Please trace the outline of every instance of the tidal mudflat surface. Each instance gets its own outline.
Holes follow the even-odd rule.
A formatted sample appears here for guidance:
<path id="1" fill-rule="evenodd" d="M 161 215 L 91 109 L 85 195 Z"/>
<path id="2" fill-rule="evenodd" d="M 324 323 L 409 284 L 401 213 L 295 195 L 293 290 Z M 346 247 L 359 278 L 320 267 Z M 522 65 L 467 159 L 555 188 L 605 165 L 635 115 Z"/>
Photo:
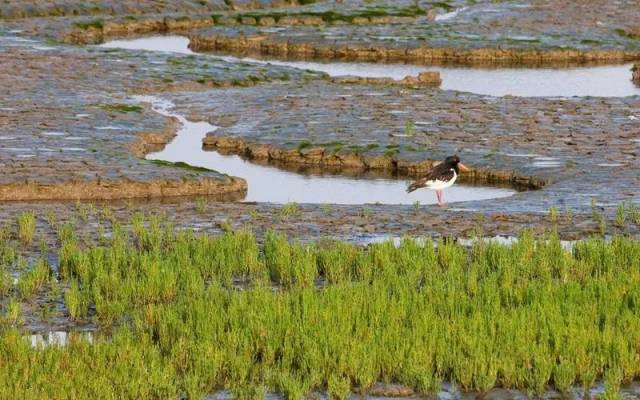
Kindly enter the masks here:
<path id="1" fill-rule="evenodd" d="M 0 5 L 0 131 L 1 197 L 0 212 L 0 398 L 302 398 L 309 393 L 320 398 L 427 396 L 440 399 L 611 398 L 638 398 L 638 278 L 640 245 L 639 95 L 623 75 L 638 52 L 636 28 L 630 22 L 639 12 L 632 2 L 480 1 L 317 2 L 301 6 L 268 1 L 97 2 L 91 14 L 75 0 L 30 3 L 10 0 Z M 447 207 L 436 207 L 428 190 L 409 197 L 403 192 L 407 182 L 453 152 L 474 170 L 446 192 Z M 425 68 L 439 69 L 443 82 L 439 88 L 373 81 L 331 79 L 342 74 L 402 78 Z M 399 64 L 398 55 L 446 55 L 447 51 L 468 66 Z M 482 65 L 476 58 L 532 57 L 546 66 Z M 92 193 L 130 194 L 133 187 L 141 198 L 80 201 L 54 200 Z M 239 196 L 217 197 L 213 184 L 236 182 Z M 581 58 L 624 63 L 593 65 L 557 62 Z M 59 43 L 107 43 L 103 46 L 64 46 Z M 246 10 L 276 5 L 294 6 L 276 10 Z M 172 34 L 136 40 L 135 34 Z M 232 55 L 202 53 L 208 46 Z M 387 65 L 344 60 L 395 61 Z M 508 188 L 522 185 L 536 190 L 518 192 Z M 189 50 L 186 36 L 201 41 Z"/>
<path id="2" fill-rule="evenodd" d="M 185 57 L 161 53 L 137 53 L 114 49 L 84 49 L 57 45 L 41 51 L 42 42 L 8 35 L 0 35 L 0 83 L 3 95 L 0 117 L 3 127 L 0 158 L 5 172 L 1 180 L 0 199 L 8 200 L 68 198 L 106 198 L 147 196 L 170 191 L 180 194 L 200 192 L 208 179 L 226 180 L 214 172 L 195 174 L 181 169 L 160 167 L 143 160 L 142 156 L 147 152 L 162 146 L 175 134 L 175 128 L 168 119 L 148 109 L 127 102 L 127 94 L 159 90 L 171 91 L 178 89 L 202 90 L 217 85 L 253 85 L 259 80 L 298 79 L 299 70 L 282 67 L 268 68 L 247 64 L 237 65 L 213 59 L 206 63 L 199 63 Z"/>

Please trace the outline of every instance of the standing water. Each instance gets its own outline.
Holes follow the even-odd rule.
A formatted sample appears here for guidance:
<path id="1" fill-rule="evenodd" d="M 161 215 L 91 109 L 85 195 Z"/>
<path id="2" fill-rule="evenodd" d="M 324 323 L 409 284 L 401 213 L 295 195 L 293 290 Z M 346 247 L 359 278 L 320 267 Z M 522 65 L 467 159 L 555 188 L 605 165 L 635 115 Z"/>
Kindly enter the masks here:
<path id="1" fill-rule="evenodd" d="M 325 204 L 365 204 L 369 203 L 392 204 L 434 204 L 436 200 L 434 193 L 428 190 L 421 190 L 411 193 L 405 193 L 410 181 L 394 179 L 361 179 L 330 175 L 303 175 L 286 171 L 273 167 L 257 165 L 234 155 L 223 155 L 213 151 L 203 151 L 201 142 L 208 132 L 216 131 L 217 127 L 206 122 L 191 122 L 181 115 L 171 110 L 174 105 L 169 101 L 152 96 L 134 96 L 135 101 L 151 103 L 154 110 L 162 115 L 178 119 L 181 125 L 177 135 L 162 151 L 148 155 L 146 159 L 174 162 L 184 162 L 190 165 L 214 170 L 230 175 L 244 178 L 248 185 L 248 191 L 245 201 L 278 203 L 282 204 L 290 202 Z M 504 188 L 455 185 L 445 191 L 445 201 L 453 202 L 509 197 L 514 194 L 515 190 Z"/>
<path id="2" fill-rule="evenodd" d="M 233 62 L 246 62 L 284 66 L 323 72 L 333 76 L 387 77 L 398 80 L 410 75 L 414 76 L 427 70 L 440 72 L 442 80 L 441 89 L 461 91 L 493 96 L 548 97 L 595 96 L 606 97 L 620 97 L 640 95 L 640 88 L 631 81 L 631 64 L 584 67 L 560 68 L 494 68 L 423 66 L 414 64 L 390 64 L 331 62 L 283 61 L 208 55 L 202 55 Z M 156 36 L 138 39 L 109 41 L 101 47 L 170 52 L 184 54 L 197 54 L 188 49 L 189 39 L 181 36 Z"/>

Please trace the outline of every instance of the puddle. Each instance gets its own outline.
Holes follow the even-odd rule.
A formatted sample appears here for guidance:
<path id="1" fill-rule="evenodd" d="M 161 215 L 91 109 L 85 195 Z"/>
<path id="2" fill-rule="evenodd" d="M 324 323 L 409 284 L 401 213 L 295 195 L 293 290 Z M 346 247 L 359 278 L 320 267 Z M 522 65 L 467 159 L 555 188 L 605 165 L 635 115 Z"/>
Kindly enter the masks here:
<path id="1" fill-rule="evenodd" d="M 435 21 L 445 21 L 450 20 L 454 18 L 461 12 L 462 12 L 468 8 L 469 7 L 461 7 L 463 8 L 456 9 L 450 12 L 444 13 L 445 14 L 440 14 L 435 16 Z"/>
<path id="2" fill-rule="evenodd" d="M 82 332 L 50 331 L 43 333 L 36 333 L 28 336 L 32 347 L 44 346 L 50 346 L 54 345 L 59 346 L 66 346 L 71 339 L 71 337 L 80 337 L 90 342 L 93 342 L 93 334 L 90 332 Z"/>
<path id="3" fill-rule="evenodd" d="M 44 136 L 64 136 L 68 134 L 65 132 L 48 131 L 46 132 L 45 132 L 40 133 Z"/>
<path id="4" fill-rule="evenodd" d="M 380 244 L 390 242 L 396 247 L 400 247 L 404 239 L 411 239 L 419 246 L 423 246 L 432 239 L 423 237 L 416 237 L 398 236 L 383 234 L 373 234 L 369 235 L 365 235 L 354 238 L 355 243 L 362 246 L 366 246 L 374 244 Z M 465 247 L 471 247 L 481 239 L 482 242 L 510 246 L 518 242 L 518 237 L 512 236 L 494 236 L 492 237 L 484 237 L 480 239 L 455 238 L 455 241 L 459 244 Z M 568 251 L 572 251 L 578 241 L 574 241 L 560 240 L 560 244 L 563 249 Z M 434 239 L 433 244 L 437 246 L 437 239 Z"/>
<path id="5" fill-rule="evenodd" d="M 610 168 L 617 167 L 621 167 L 625 165 L 621 163 L 600 163 L 596 165 L 602 167 L 612 167 Z"/>
<path id="6" fill-rule="evenodd" d="M 532 398 L 531 394 L 524 390 L 501 388 L 497 387 L 485 393 L 473 392 L 466 392 L 452 382 L 447 381 L 442 383 L 439 391 L 427 397 L 438 400 L 479 400 L 484 399 L 507 400 L 528 400 Z M 570 389 L 565 393 L 561 393 L 550 387 L 543 393 L 535 397 L 541 400 L 555 400 L 559 399 L 570 400 L 580 400 L 600 398 L 605 391 L 605 384 L 601 380 L 588 389 L 576 386 Z M 630 383 L 622 385 L 618 391 L 620 399 L 640 399 L 640 384 L 637 380 Z M 348 400 L 388 400 L 419 399 L 425 396 L 416 395 L 407 397 L 379 396 L 368 394 L 360 394 L 352 393 L 348 396 Z M 206 396 L 205 400 L 232 400 L 233 396 L 230 391 L 222 390 Z M 282 400 L 286 397 L 279 393 L 267 392 L 264 396 L 264 400 Z M 326 392 L 315 392 L 308 397 L 327 400 L 331 398 Z"/>
<path id="7" fill-rule="evenodd" d="M 134 100 L 151 103 L 155 111 L 163 115 L 177 118 L 182 125 L 175 139 L 160 152 L 149 154 L 147 159 L 186 163 L 195 166 L 208 168 L 225 174 L 245 178 L 249 187 L 245 202 L 266 202 L 283 204 L 288 202 L 326 204 L 370 204 L 374 203 L 387 204 L 436 204 L 436 197 L 433 191 L 427 190 L 419 190 L 409 194 L 405 189 L 411 181 L 398 179 L 362 179 L 333 175 L 305 175 L 286 171 L 273 167 L 254 164 L 234 155 L 222 155 L 214 151 L 203 151 L 202 140 L 208 132 L 215 131 L 217 127 L 206 122 L 190 122 L 183 116 L 172 111 L 173 106 L 171 102 L 152 96 L 135 96 Z M 516 193 L 514 189 L 492 187 L 468 186 L 457 184 L 445 191 L 445 199 L 448 203 L 508 197 Z"/>
<path id="8" fill-rule="evenodd" d="M 461 91 L 494 96 L 547 97 L 595 96 L 604 97 L 619 97 L 640 95 L 640 88 L 631 81 L 631 64 L 561 68 L 490 68 L 474 67 L 426 66 L 410 64 L 384 64 L 368 63 L 322 62 L 264 60 L 207 54 L 200 54 L 234 63 L 245 62 L 286 66 L 302 69 L 324 72 L 332 76 L 350 75 L 364 77 L 387 77 L 398 80 L 410 75 L 414 76 L 426 70 L 439 71 L 442 79 L 441 89 Z M 154 36 L 138 39 L 109 41 L 99 47 L 169 52 L 183 54 L 196 54 L 188 48 L 189 39 L 181 36 Z"/>

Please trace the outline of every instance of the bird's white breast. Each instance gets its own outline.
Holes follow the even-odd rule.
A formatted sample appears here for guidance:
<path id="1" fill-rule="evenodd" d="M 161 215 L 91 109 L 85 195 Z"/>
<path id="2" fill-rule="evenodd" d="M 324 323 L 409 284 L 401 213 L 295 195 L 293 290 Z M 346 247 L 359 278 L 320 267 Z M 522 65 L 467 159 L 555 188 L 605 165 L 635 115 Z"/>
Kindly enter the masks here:
<path id="1" fill-rule="evenodd" d="M 446 181 L 439 180 L 437 179 L 428 181 L 425 183 L 426 185 L 429 189 L 438 190 L 444 189 L 449 187 L 453 185 L 457 178 L 457 174 L 456 174 L 455 170 L 451 169 L 452 173 L 453 171 L 453 176 L 450 180 Z"/>

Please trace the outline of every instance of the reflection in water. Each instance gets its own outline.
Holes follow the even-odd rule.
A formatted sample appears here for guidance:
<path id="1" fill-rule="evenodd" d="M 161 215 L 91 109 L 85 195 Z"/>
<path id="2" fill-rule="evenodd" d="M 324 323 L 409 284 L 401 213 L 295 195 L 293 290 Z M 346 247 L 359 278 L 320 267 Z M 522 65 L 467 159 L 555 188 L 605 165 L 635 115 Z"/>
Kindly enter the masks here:
<path id="1" fill-rule="evenodd" d="M 484 393 L 465 391 L 453 382 L 442 382 L 441 390 L 428 397 L 437 400 L 480 400 L 484 399 L 507 400 L 528 400 L 532 398 L 531 394 L 524 390 L 501 388 L 495 388 Z M 599 399 L 606 389 L 603 381 L 597 381 L 591 388 L 587 389 L 577 386 L 569 389 L 566 393 L 562 393 L 550 387 L 543 393 L 535 397 L 541 400 L 555 400 L 560 399 L 571 400 Z M 634 381 L 630 383 L 622 385 L 619 390 L 620 398 L 627 400 L 640 399 L 640 382 Z M 349 400 L 393 400 L 422 398 L 418 396 L 406 397 L 389 397 L 375 396 L 368 394 L 359 394 L 353 393 L 349 396 Z M 232 392 L 224 390 L 213 393 L 205 397 L 206 400 L 233 400 Z M 284 400 L 285 396 L 279 393 L 267 392 L 264 400 Z M 323 400 L 327 400 L 330 398 L 326 392 L 315 392 L 312 397 Z"/>
<path id="2" fill-rule="evenodd" d="M 350 75 L 364 77 L 388 77 L 398 80 L 408 75 L 414 76 L 426 70 L 439 71 L 442 79 L 441 89 L 462 91 L 492 96 L 553 97 L 587 96 L 618 97 L 640 95 L 640 88 L 631 81 L 631 64 L 561 68 L 492 68 L 437 66 L 427 66 L 411 64 L 390 64 L 335 62 L 322 62 L 263 60 L 228 56 L 202 55 L 216 58 L 231 62 L 247 62 L 285 66 L 324 72 L 332 76 Z M 138 39 L 109 41 L 101 47 L 170 52 L 184 54 L 197 54 L 188 49 L 189 39 L 181 36 L 156 36 Z"/>
<path id="3" fill-rule="evenodd" d="M 208 132 L 214 131 L 217 127 L 205 122 L 190 122 L 183 116 L 169 110 L 174 106 L 171 102 L 151 96 L 135 96 L 136 101 L 151 103 L 155 111 L 163 115 L 177 118 L 182 126 L 174 140 L 158 153 L 149 154 L 146 158 L 174 162 L 181 162 L 218 171 L 230 175 L 244 178 L 248 185 L 248 192 L 245 201 L 267 202 L 284 204 L 290 202 L 325 204 L 364 204 L 369 203 L 392 204 L 436 204 L 435 194 L 428 190 L 421 190 L 408 194 L 405 190 L 410 181 L 394 179 L 362 179 L 340 176 L 303 175 L 281 170 L 273 167 L 254 164 L 234 155 L 223 155 L 214 151 L 209 152 L 202 149 L 202 140 Z M 504 188 L 456 185 L 446 190 L 446 202 L 452 202 L 508 197 L 514 194 L 515 190 Z"/>
<path id="4" fill-rule="evenodd" d="M 35 333 L 29 336 L 32 347 L 43 346 L 49 346 L 53 345 L 60 346 L 66 346 L 72 337 L 77 338 L 81 338 L 89 342 L 93 342 L 93 332 L 77 332 L 55 331 L 50 331 L 43 333 Z"/>
<path id="5" fill-rule="evenodd" d="M 412 240 L 419 246 L 423 246 L 428 243 L 432 243 L 433 245 L 437 245 L 437 242 L 429 242 L 433 239 L 425 237 L 398 236 L 383 234 L 374 234 L 354 238 L 357 244 L 363 246 L 367 246 L 375 244 L 380 244 L 390 242 L 396 247 L 400 247 L 405 239 Z M 469 238 L 456 237 L 455 241 L 462 246 L 467 247 L 471 247 L 480 241 L 486 243 L 496 244 L 510 246 L 517 243 L 519 239 L 515 236 L 495 236 L 491 237 L 487 237 L 468 239 Z M 579 241 L 560 240 L 560 244 L 563 249 L 567 251 L 572 251 L 575 246 Z"/>

